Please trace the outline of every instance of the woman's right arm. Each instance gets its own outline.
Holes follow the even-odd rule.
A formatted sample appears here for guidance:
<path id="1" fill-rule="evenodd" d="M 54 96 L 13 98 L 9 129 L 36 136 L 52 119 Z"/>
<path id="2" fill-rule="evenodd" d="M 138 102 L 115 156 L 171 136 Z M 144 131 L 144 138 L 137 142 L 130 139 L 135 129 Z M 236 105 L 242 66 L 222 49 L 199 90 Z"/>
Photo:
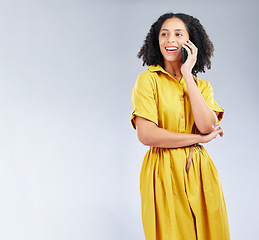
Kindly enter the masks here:
<path id="1" fill-rule="evenodd" d="M 176 148 L 190 146 L 199 143 L 206 143 L 217 137 L 217 135 L 223 136 L 223 130 L 220 125 L 217 125 L 212 132 L 206 135 L 196 134 L 182 133 L 178 133 L 163 129 L 159 127 L 154 123 L 142 117 L 136 116 L 135 120 L 138 138 L 140 142 L 147 146 L 150 146 L 164 148 Z"/>

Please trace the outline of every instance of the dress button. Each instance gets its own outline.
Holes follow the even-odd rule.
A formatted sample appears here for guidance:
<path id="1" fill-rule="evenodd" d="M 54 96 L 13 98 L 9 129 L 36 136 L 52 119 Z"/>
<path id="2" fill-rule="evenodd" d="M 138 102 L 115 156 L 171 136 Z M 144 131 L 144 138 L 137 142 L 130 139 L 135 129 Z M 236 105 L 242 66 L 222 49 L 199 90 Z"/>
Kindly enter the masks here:
<path id="1" fill-rule="evenodd" d="M 184 117 L 182 114 L 181 116 L 182 120 Z"/>
<path id="2" fill-rule="evenodd" d="M 185 99 L 181 98 L 180 101 L 183 101 Z"/>

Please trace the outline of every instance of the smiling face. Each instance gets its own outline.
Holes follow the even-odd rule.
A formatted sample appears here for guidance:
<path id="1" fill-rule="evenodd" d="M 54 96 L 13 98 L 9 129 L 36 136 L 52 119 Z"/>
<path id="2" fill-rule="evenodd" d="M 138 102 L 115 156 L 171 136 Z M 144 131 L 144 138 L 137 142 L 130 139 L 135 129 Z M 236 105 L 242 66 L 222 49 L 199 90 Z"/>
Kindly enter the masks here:
<path id="1" fill-rule="evenodd" d="M 169 63 L 178 62 L 182 62 L 182 58 L 181 51 L 182 44 L 189 40 L 189 34 L 185 25 L 181 20 L 175 17 L 173 18 L 167 19 L 163 24 L 160 31 L 159 36 L 159 42 L 160 50 L 163 56 L 165 65 Z"/>

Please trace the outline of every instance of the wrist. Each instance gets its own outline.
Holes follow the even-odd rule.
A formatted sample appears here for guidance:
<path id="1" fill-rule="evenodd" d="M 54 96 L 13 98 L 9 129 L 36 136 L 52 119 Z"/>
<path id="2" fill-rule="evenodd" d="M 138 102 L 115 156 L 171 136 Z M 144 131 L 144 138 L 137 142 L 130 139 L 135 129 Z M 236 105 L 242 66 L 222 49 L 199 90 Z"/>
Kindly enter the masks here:
<path id="1" fill-rule="evenodd" d="M 182 74 L 185 80 L 193 80 L 193 76 L 191 72 L 185 72 L 187 73 L 183 72 Z"/>
<path id="2" fill-rule="evenodd" d="M 203 135 L 201 134 L 197 134 L 197 143 L 203 143 Z"/>

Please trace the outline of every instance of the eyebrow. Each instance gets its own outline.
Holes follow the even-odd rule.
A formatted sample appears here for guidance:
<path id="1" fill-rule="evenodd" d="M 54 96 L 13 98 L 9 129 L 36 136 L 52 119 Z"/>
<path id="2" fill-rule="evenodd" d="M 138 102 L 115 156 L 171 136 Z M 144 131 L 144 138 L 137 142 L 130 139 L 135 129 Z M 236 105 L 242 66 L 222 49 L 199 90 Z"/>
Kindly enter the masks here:
<path id="1" fill-rule="evenodd" d="M 186 32 L 182 29 L 175 29 L 175 31 L 181 31 Z"/>
<path id="2" fill-rule="evenodd" d="M 185 32 L 183 29 L 175 29 L 175 31 L 180 31 Z M 160 31 L 170 31 L 167 29 L 163 29 Z"/>

